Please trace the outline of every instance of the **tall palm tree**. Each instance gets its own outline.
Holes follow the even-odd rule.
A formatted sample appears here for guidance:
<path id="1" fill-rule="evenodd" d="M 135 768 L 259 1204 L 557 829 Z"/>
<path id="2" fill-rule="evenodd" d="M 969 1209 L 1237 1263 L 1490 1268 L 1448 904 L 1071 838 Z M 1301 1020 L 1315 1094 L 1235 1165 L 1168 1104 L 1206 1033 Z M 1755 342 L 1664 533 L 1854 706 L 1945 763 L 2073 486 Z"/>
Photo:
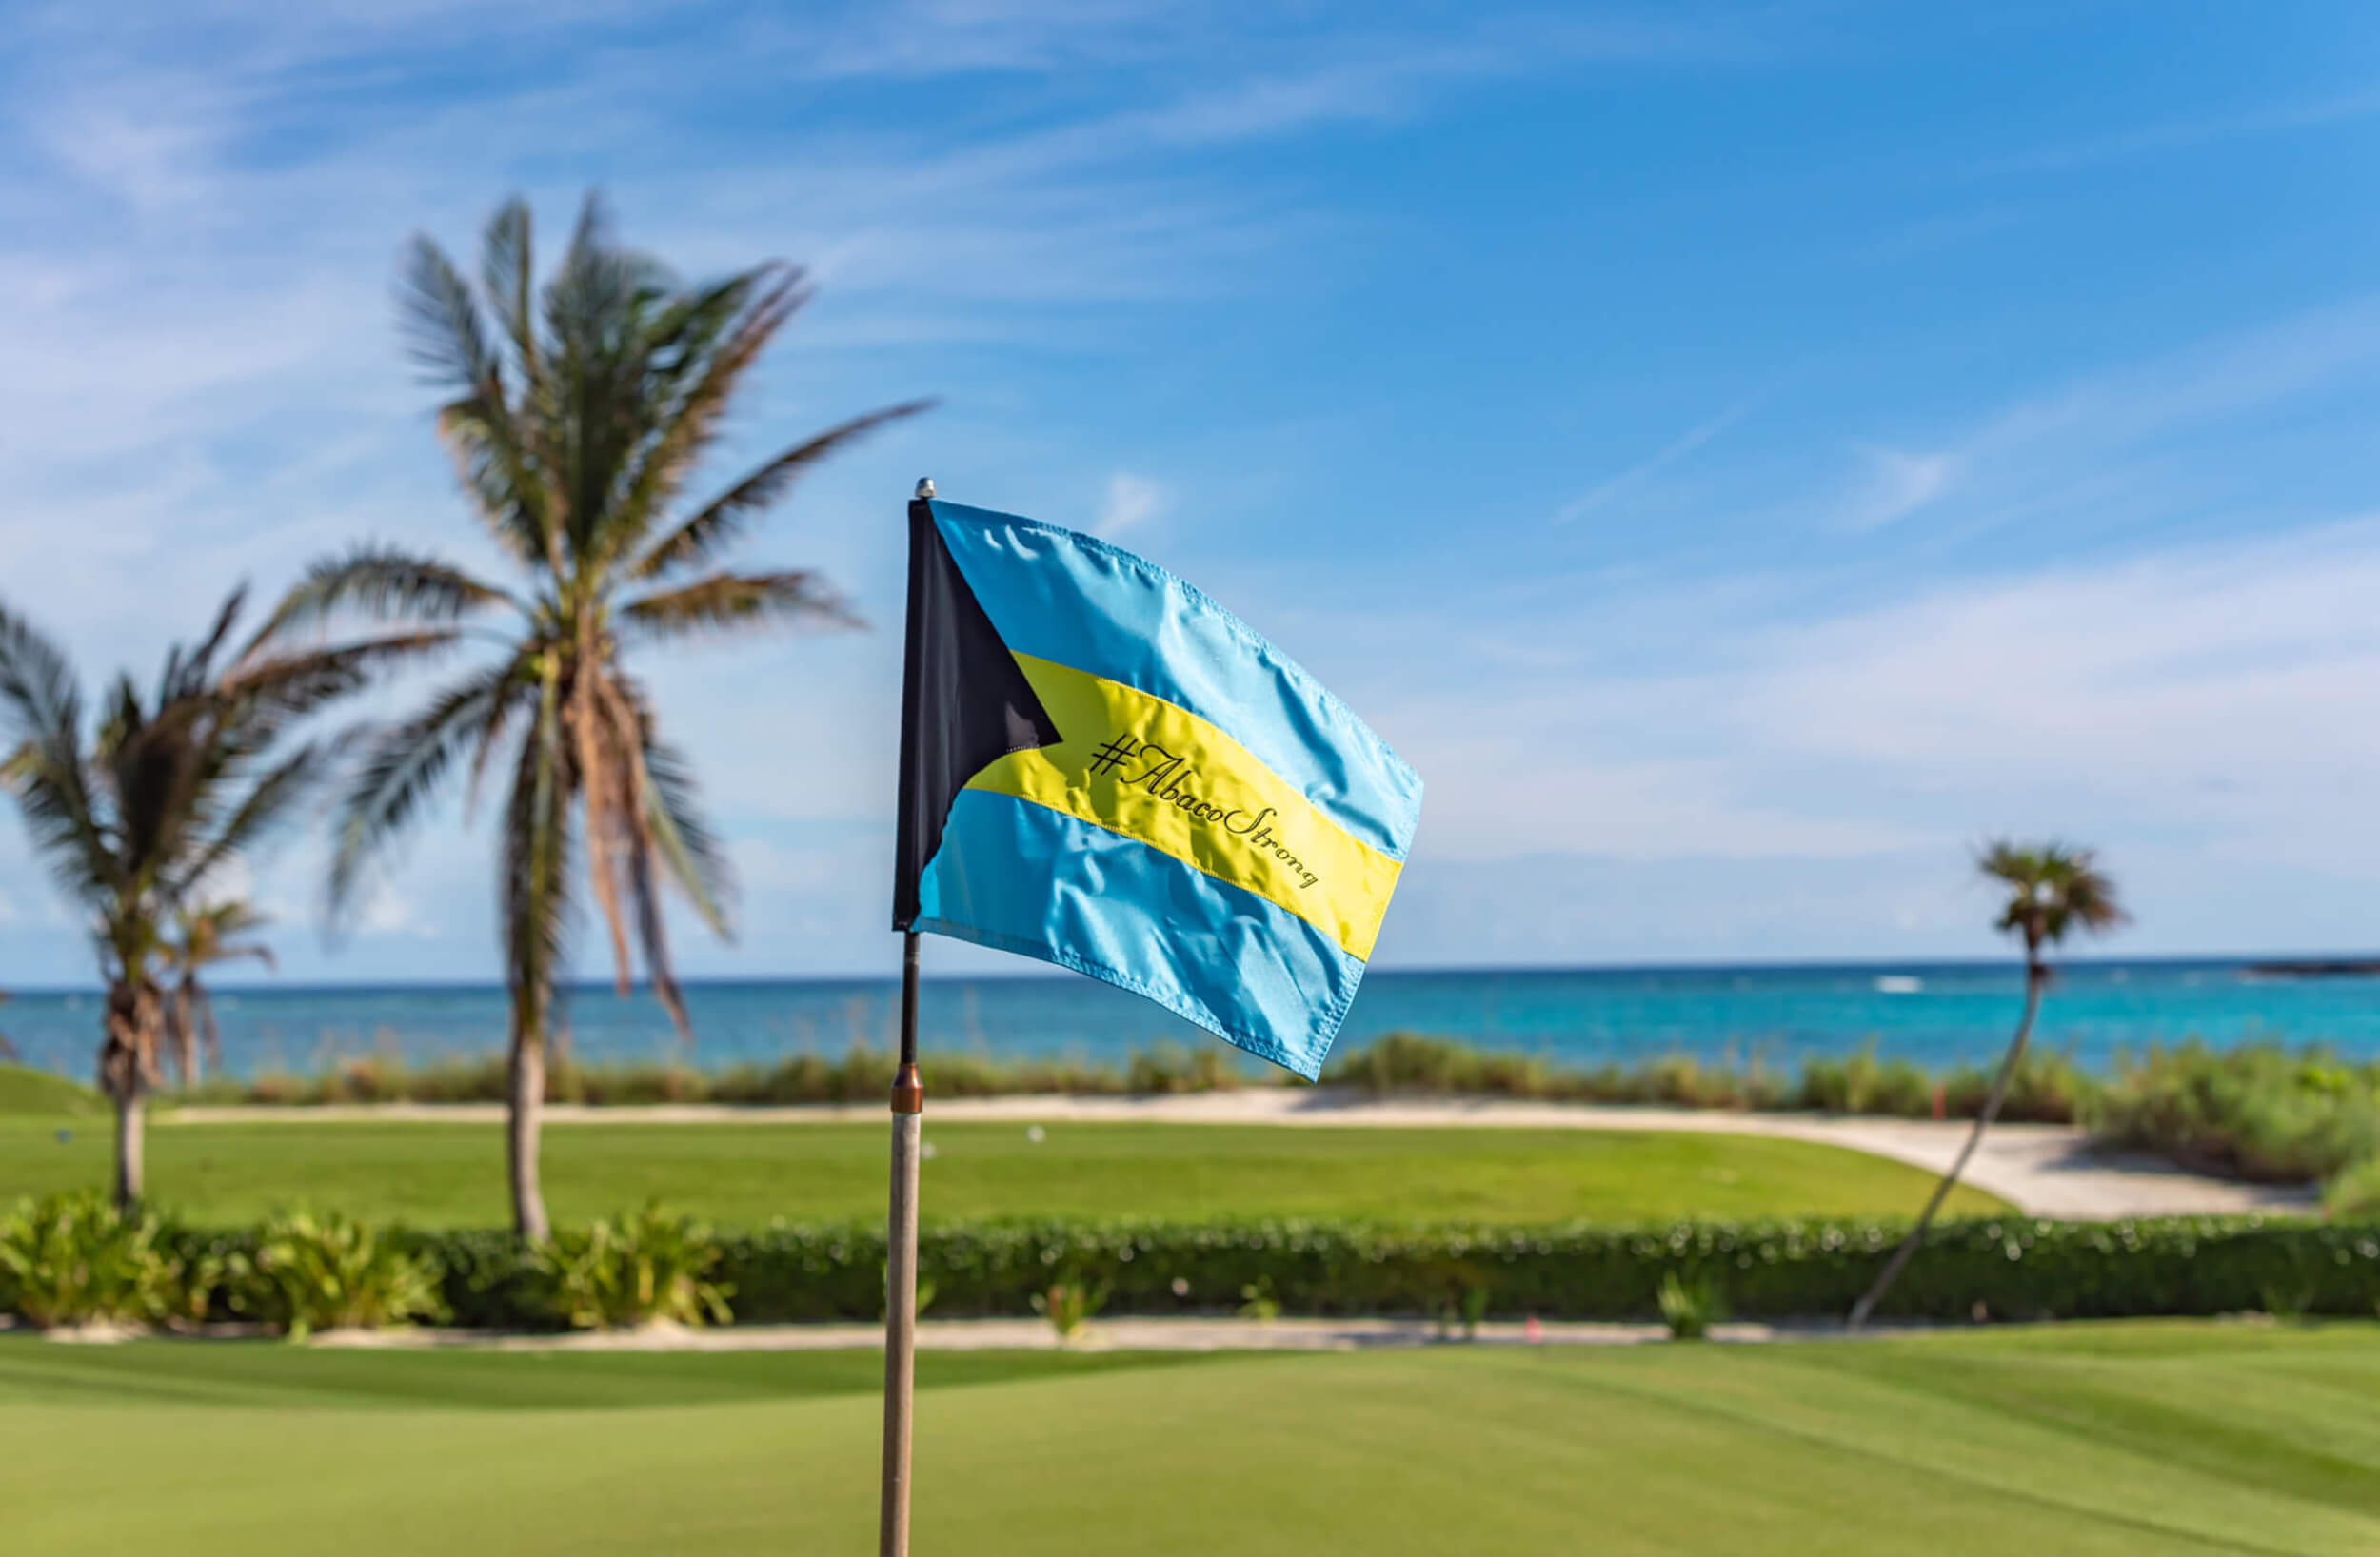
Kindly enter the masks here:
<path id="1" fill-rule="evenodd" d="M 2128 921 L 2112 877 L 2099 867 L 2095 851 L 2052 842 L 2027 845 L 2002 839 L 1988 843 L 1977 855 L 1976 866 L 1986 881 L 2004 894 L 1994 928 L 2021 938 L 2025 958 L 2025 995 L 2019 1024 L 1967 1139 L 1909 1233 L 1849 1316 L 1849 1329 L 1860 1329 L 1921 1243 L 1934 1218 L 1998 1114 L 2027 1049 L 2051 970 L 2043 958 L 2046 949 L 2062 944 L 2071 932 L 2104 934 Z"/>
<path id="2" fill-rule="evenodd" d="M 228 899 L 198 906 L 185 904 L 176 911 L 173 932 L 161 948 L 160 959 L 165 973 L 175 977 L 165 1011 L 164 1049 L 184 1085 L 200 1080 L 204 1063 L 220 1063 L 220 1036 L 210 997 L 200 976 L 208 967 L 234 960 L 253 958 L 270 969 L 276 965 L 272 951 L 261 941 L 242 941 L 238 937 L 262 928 L 268 920 L 245 900 Z"/>
<path id="3" fill-rule="evenodd" d="M 416 238 L 407 266 L 402 310 L 421 366 L 449 394 L 437 422 L 475 514 L 520 578 L 509 588 L 422 553 L 373 545 L 318 563 L 279 607 L 281 633 L 362 618 L 384 625 L 489 622 L 501 649 L 374 739 L 341 803 L 329 886 L 334 909 L 352 909 L 367 869 L 466 756 L 472 794 L 492 767 L 508 768 L 499 866 L 503 955 L 509 995 L 508 1167 L 516 1230 L 533 1240 L 547 1232 L 537 1167 L 546 1049 L 577 878 L 602 915 L 620 990 L 629 987 L 632 936 L 652 990 L 682 1033 L 688 1031 L 665 940 L 661 890 L 674 887 L 716 934 L 729 934 L 727 863 L 700 812 L 688 764 L 661 736 L 651 698 L 624 663 L 628 649 L 695 634 L 794 622 L 850 623 L 845 607 L 814 572 L 726 572 L 718 559 L 806 467 L 883 424 L 924 408 L 919 402 L 874 411 L 791 444 L 706 500 L 687 503 L 687 486 L 754 362 L 809 294 L 802 271 L 773 262 L 711 284 L 688 285 L 614 238 L 603 203 L 590 195 L 558 270 L 536 288 L 529 207 L 514 199 L 485 228 L 477 291 L 432 240 Z"/>
<path id="4" fill-rule="evenodd" d="M 129 1208 L 143 1188 L 143 1100 L 158 1080 L 166 1000 L 160 983 L 169 918 L 210 877 L 250 855 L 330 769 L 338 741 L 289 742 L 292 725 L 326 703 L 366 685 L 376 659 L 423 651 L 452 635 L 421 632 L 374 644 L 292 651 L 256 640 L 235 653 L 227 653 L 244 594 L 234 590 L 197 646 L 170 650 L 151 699 L 145 700 L 129 676 L 118 677 L 89 720 L 68 658 L 22 617 L 0 605 L 0 782 L 13 798 L 58 886 L 86 915 L 107 988 L 97 1077 L 116 1108 L 115 1196 Z"/>

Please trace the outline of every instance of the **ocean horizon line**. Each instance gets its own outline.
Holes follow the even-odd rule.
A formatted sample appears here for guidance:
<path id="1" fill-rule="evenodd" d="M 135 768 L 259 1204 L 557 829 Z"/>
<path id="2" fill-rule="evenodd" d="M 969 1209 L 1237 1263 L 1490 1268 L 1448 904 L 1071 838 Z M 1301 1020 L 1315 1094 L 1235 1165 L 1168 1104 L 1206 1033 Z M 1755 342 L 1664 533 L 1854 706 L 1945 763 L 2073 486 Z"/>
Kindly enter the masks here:
<path id="1" fill-rule="evenodd" d="M 1577 977 L 1660 975 L 1872 975 L 1988 972 L 2021 968 L 2021 957 L 2010 955 L 1870 958 L 1776 958 L 1626 962 L 1441 964 L 1373 968 L 1366 978 Z M 2053 957 L 2053 967 L 2083 970 L 2231 970 L 2259 965 L 2380 962 L 2380 950 L 2324 949 Z M 290 981 L 252 976 L 207 981 L 208 989 L 225 994 L 346 995 L 422 993 L 482 994 L 505 990 L 503 979 L 382 979 Z M 690 976 L 678 978 L 681 988 L 708 990 L 899 985 L 898 969 L 883 973 L 806 973 Z M 1021 969 L 923 974 L 922 984 L 1068 984 L 1078 976 L 1064 970 Z M 103 994 L 106 986 L 93 983 L 0 985 L 10 1000 Z M 611 978 L 564 980 L 557 988 L 571 995 L 615 995 Z M 631 979 L 630 995 L 649 993 L 649 981 Z"/>

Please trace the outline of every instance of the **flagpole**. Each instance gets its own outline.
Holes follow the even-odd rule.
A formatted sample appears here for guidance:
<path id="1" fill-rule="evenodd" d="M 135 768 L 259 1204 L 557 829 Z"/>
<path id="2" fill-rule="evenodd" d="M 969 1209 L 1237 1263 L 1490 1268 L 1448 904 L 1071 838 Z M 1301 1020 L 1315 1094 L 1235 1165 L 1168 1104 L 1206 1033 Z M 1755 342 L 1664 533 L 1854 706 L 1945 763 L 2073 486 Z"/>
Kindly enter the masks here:
<path id="1" fill-rule="evenodd" d="M 891 1144 L 885 1303 L 886 1324 L 884 1403 L 879 1557 L 906 1557 L 909 1549 L 910 1494 L 916 1311 L 919 1171 L 923 1093 L 917 1063 L 917 1008 L 920 953 L 920 934 L 910 929 L 903 936 L 903 966 L 899 1063 L 891 1091 Z M 920 501 L 933 496 L 931 481 L 919 482 L 916 496 Z"/>
<path id="2" fill-rule="evenodd" d="M 919 1168 L 922 1093 L 916 1061 L 916 1015 L 920 936 L 911 931 L 904 936 L 901 1059 L 891 1093 L 892 1134 L 887 1257 L 885 1377 L 880 1557 L 906 1557 L 908 1548 L 916 1309 Z"/>

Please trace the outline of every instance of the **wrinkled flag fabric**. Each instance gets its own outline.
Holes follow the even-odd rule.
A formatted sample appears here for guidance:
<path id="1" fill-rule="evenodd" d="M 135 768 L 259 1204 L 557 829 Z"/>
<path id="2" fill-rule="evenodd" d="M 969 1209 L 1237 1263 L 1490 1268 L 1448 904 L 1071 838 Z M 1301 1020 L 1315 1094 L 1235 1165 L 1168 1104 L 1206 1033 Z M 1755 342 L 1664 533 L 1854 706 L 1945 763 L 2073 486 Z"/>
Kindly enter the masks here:
<path id="1" fill-rule="evenodd" d="M 1315 1078 L 1359 984 L 1417 826 L 1422 784 L 1411 768 L 1308 674 L 1208 597 L 1145 560 L 1085 534 L 932 499 L 913 503 L 894 913 L 895 929 L 934 932 L 1043 959 L 1142 995 L 1248 1052 Z"/>

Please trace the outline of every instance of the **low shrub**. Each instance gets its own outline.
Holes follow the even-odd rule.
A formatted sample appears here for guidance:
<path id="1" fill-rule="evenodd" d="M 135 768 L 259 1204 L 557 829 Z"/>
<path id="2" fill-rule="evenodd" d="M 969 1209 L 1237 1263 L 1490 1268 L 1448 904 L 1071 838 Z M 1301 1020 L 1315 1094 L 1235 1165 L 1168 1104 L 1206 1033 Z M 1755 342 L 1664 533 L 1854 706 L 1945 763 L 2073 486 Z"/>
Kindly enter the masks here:
<path id="1" fill-rule="evenodd" d="M 1830 1113 L 1922 1117 L 1932 1113 L 1934 1085 L 1926 1071 L 1905 1059 L 1878 1060 L 1873 1041 L 1850 1055 L 1814 1057 L 1804 1065 L 1799 1106 Z"/>
<path id="2" fill-rule="evenodd" d="M 1136 1094 L 1186 1094 L 1238 1090 L 1243 1079 L 1228 1051 L 1212 1044 L 1191 1049 L 1174 1043 L 1162 1043 L 1131 1055 L 1126 1074 L 1126 1091 Z"/>
<path id="3" fill-rule="evenodd" d="M 1710 1061 L 1681 1052 L 1579 1067 L 1411 1033 L 1394 1033 L 1333 1059 L 1321 1081 L 1377 1095 L 1406 1094 L 1755 1110 L 1801 1109 L 1919 1117 L 1930 1114 L 1937 1089 L 1953 1116 L 1973 1116 L 1991 1083 L 1989 1069 L 1962 1068 L 1937 1076 L 1904 1059 L 1882 1059 L 1870 1048 L 1851 1056 L 1812 1056 L 1796 1073 L 1731 1052 Z M 804 1054 L 773 1063 L 701 1071 L 684 1062 L 593 1064 L 558 1056 L 548 1074 L 548 1094 L 553 1100 L 597 1106 L 684 1102 L 751 1105 L 878 1103 L 885 1096 L 895 1064 L 890 1054 L 858 1044 L 838 1060 Z M 925 1067 L 929 1094 L 942 1098 L 1027 1094 L 1121 1095 L 1220 1091 L 1253 1084 L 1227 1049 L 1162 1043 L 1128 1056 L 1122 1068 L 1073 1059 L 1001 1059 L 964 1053 L 933 1054 Z M 176 1095 L 181 1101 L 275 1104 L 396 1101 L 502 1102 L 507 1094 L 503 1057 L 443 1060 L 410 1066 L 384 1052 L 342 1062 L 311 1078 L 274 1073 L 246 1081 L 219 1079 Z M 2072 1123 L 2096 1083 L 2065 1056 L 2034 1051 L 2018 1070 L 2002 1114 L 2011 1120 Z"/>
<path id="4" fill-rule="evenodd" d="M 1061 1281 L 1051 1284 L 1045 1291 L 1032 1293 L 1029 1300 L 1032 1310 L 1048 1320 L 1061 1341 L 1075 1340 L 1083 1332 L 1090 1319 L 1099 1313 L 1106 1302 L 1110 1289 L 1105 1283 L 1093 1287 L 1080 1281 Z"/>
<path id="5" fill-rule="evenodd" d="M 2192 1042 L 2173 1047 L 2153 1047 L 2120 1060 L 2115 1077 L 2092 1102 L 2088 1119 L 2095 1136 L 2112 1144 L 2157 1152 L 2191 1167 L 2257 1181 L 2304 1183 L 2325 1180 L 2380 1153 L 2380 1066 L 2350 1064 L 2323 1047 L 2292 1049 L 2277 1043 L 2258 1043 L 2219 1051 Z"/>
<path id="6" fill-rule="evenodd" d="M 321 1329 L 389 1329 L 420 1318 L 442 1319 L 448 1311 L 440 1292 L 443 1271 L 435 1258 L 406 1246 L 402 1232 L 386 1232 L 339 1213 L 319 1214 L 301 1210 L 279 1214 L 256 1232 L 251 1247 L 231 1252 L 223 1261 L 231 1311 L 301 1341 Z"/>
<path id="7" fill-rule="evenodd" d="M 2013 1075 L 1998 1118 L 2010 1122 L 2073 1124 L 2082 1120 L 2101 1083 L 2078 1066 L 2071 1054 L 2030 1047 Z M 1979 1114 L 1998 1068 L 1996 1063 L 1985 1068 L 1958 1068 L 1941 1081 L 1948 1116 L 1972 1119 Z"/>
<path id="8" fill-rule="evenodd" d="M 1673 1271 L 1664 1275 L 1656 1296 L 1657 1306 L 1674 1340 L 1698 1340 L 1706 1338 L 1710 1327 L 1726 1319 L 1727 1308 L 1724 1294 L 1714 1272 L 1705 1269 L 1689 1277 Z"/>
<path id="9" fill-rule="evenodd" d="M 2372 1157 L 2353 1165 L 2332 1178 L 2326 1189 L 2324 1206 L 2325 1213 L 2335 1220 L 2380 1222 L 2380 1157 Z"/>
<path id="10" fill-rule="evenodd" d="M 1322 1081 L 1379 1095 L 1398 1094 L 1489 1095 L 1543 1100 L 1775 1111 L 1796 1109 L 1856 1114 L 1924 1117 L 1933 1114 L 1937 1089 L 1951 1117 L 1973 1117 L 1979 1111 L 1994 1073 L 1970 1067 L 1938 1077 L 1906 1058 L 1879 1058 L 1872 1044 L 1850 1055 L 1815 1055 L 1805 1059 L 1797 1075 L 1771 1067 L 1757 1054 L 1708 1062 L 1684 1053 L 1656 1055 L 1630 1063 L 1567 1068 L 1532 1056 L 1476 1050 L 1458 1041 L 1393 1033 L 1331 1063 Z M 2080 1118 L 2083 1102 L 2096 1083 L 2067 1055 L 2033 1051 L 2019 1065 L 2001 1114 L 2009 1120 L 2069 1123 Z"/>
<path id="11" fill-rule="evenodd" d="M 622 1328 L 659 1322 L 694 1326 L 729 1323 L 731 1286 L 709 1279 L 723 1258 L 720 1243 L 706 1225 L 649 1206 L 633 1217 L 559 1231 L 528 1254 L 542 1310 L 552 1318 L 579 1329 Z"/>
<path id="12" fill-rule="evenodd" d="M 93 1192 L 22 1201 L 0 1218 L 0 1309 L 42 1329 L 102 1323 L 149 1326 L 206 1314 L 222 1265 L 202 1255 L 186 1258 L 169 1245 L 165 1224 L 149 1212 L 122 1212 L 106 1196 Z"/>

